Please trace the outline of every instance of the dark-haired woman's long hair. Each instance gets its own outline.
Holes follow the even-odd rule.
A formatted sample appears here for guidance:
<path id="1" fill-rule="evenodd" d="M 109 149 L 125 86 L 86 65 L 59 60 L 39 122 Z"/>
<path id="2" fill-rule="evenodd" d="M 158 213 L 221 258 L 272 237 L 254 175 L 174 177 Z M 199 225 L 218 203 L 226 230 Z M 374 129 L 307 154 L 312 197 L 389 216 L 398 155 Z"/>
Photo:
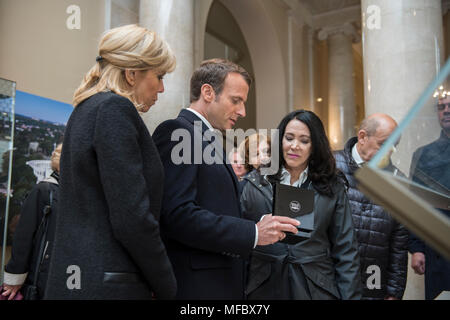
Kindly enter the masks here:
<path id="1" fill-rule="evenodd" d="M 332 196 L 334 192 L 332 186 L 338 179 L 347 185 L 347 181 L 343 173 L 337 170 L 334 156 L 332 151 L 321 120 L 313 112 L 306 110 L 298 110 L 290 113 L 282 119 L 278 127 L 279 133 L 278 146 L 280 158 L 278 170 L 276 174 L 267 177 L 271 183 L 279 182 L 281 178 L 282 166 L 285 166 L 285 160 L 283 156 L 283 139 L 288 123 L 294 119 L 299 120 L 307 126 L 310 132 L 311 137 L 311 153 L 308 162 L 308 176 L 316 190 L 320 193 L 328 196 Z"/>

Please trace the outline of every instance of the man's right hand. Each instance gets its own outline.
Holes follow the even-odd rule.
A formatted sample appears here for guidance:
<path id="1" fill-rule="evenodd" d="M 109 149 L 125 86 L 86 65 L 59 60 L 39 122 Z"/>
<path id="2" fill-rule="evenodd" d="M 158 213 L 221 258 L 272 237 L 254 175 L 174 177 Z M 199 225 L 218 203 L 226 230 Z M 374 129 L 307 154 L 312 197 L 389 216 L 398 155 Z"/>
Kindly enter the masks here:
<path id="1" fill-rule="evenodd" d="M 291 232 L 295 234 L 298 232 L 297 226 L 301 224 L 298 220 L 287 217 L 281 216 L 272 216 L 272 214 L 266 214 L 256 225 L 258 229 L 258 240 L 257 245 L 263 245 L 261 246 L 272 244 L 282 240 L 286 237 L 285 232 Z"/>
<path id="2" fill-rule="evenodd" d="M 423 275 L 425 271 L 425 255 L 421 252 L 417 252 L 413 254 L 412 253 L 411 262 L 411 266 L 414 270 L 416 274 Z"/>

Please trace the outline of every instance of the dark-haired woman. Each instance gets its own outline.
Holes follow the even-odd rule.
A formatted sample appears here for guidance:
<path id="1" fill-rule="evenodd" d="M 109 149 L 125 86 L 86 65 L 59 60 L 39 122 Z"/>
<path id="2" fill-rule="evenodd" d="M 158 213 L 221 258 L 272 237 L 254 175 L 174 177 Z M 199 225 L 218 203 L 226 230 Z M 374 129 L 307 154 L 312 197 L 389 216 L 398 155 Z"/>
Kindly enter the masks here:
<path id="1" fill-rule="evenodd" d="M 346 194 L 345 178 L 336 168 L 333 155 L 321 121 L 313 112 L 301 110 L 288 114 L 278 125 L 280 162 L 278 172 L 272 176 L 260 176 L 258 181 L 249 180 L 243 191 L 241 202 L 244 213 L 248 218 L 257 219 L 255 212 L 272 213 L 273 184 L 278 183 L 314 190 L 314 229 L 310 238 L 293 245 L 278 243 L 263 247 L 257 246 L 253 252 L 250 264 L 246 292 L 249 299 L 361 299 L 361 287 L 359 257 L 355 233 L 352 222 L 351 212 Z"/>

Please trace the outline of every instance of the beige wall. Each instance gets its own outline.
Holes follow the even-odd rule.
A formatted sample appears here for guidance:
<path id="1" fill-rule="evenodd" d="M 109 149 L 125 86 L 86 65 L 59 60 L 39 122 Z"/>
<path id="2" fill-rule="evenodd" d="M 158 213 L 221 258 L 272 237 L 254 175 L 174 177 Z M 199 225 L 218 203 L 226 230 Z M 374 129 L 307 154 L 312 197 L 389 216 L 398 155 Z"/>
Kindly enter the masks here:
<path id="1" fill-rule="evenodd" d="M 139 24 L 139 12 L 140 0 L 111 0 L 110 25 L 111 28 L 129 24 Z"/>
<path id="2" fill-rule="evenodd" d="M 316 60 L 315 67 L 317 78 L 315 82 L 316 84 L 316 97 L 322 97 L 322 102 L 316 102 L 316 112 L 321 119 L 328 133 L 328 92 L 329 88 L 328 79 L 329 72 L 328 67 L 328 48 L 326 40 L 322 41 L 317 40 L 315 46 L 315 56 Z M 365 116 L 364 97 L 364 83 L 363 81 L 364 77 L 361 52 L 361 43 L 357 43 L 353 45 L 353 74 L 355 93 L 355 105 L 356 103 L 355 116 L 356 121 L 355 134 L 358 126 Z"/>
<path id="3" fill-rule="evenodd" d="M 269 22 L 272 26 L 274 31 L 277 42 L 277 44 L 281 50 L 281 56 L 283 63 L 285 79 L 287 85 L 286 90 L 288 89 L 289 78 L 288 71 L 289 66 L 288 61 L 288 44 L 289 40 L 288 35 L 288 25 L 289 21 L 287 13 L 288 8 L 284 5 L 282 1 L 270 1 L 258 0 Z M 299 26 L 294 26 L 293 38 L 296 38 L 295 30 Z M 263 36 L 260 40 L 264 41 Z M 290 92 L 286 91 L 286 95 Z M 294 61 L 296 60 L 294 57 Z"/>
<path id="4" fill-rule="evenodd" d="M 310 72 L 309 67 L 310 59 L 309 40 L 308 33 L 310 29 L 307 25 L 300 25 L 294 22 L 293 35 L 294 33 L 293 44 L 293 94 L 294 98 L 293 105 L 294 109 L 301 109 L 314 110 L 315 103 L 311 103 L 310 90 Z"/>
<path id="5" fill-rule="evenodd" d="M 361 42 L 360 42 L 353 45 L 353 66 L 354 74 L 353 74 L 355 93 L 355 101 L 356 111 L 355 109 L 356 114 L 355 121 L 356 119 L 355 134 L 356 134 L 360 124 L 365 117 L 364 98 L 364 79 L 362 59 L 361 48 Z"/>
<path id="6" fill-rule="evenodd" d="M 209 18 L 206 26 L 207 32 L 221 41 L 229 45 L 240 53 L 239 60 L 234 61 L 246 69 L 253 77 L 254 73 L 250 54 L 240 29 L 234 18 L 226 8 L 218 1 L 214 1 L 209 11 Z M 236 128 L 248 129 L 256 127 L 256 96 L 253 84 L 248 96 L 246 106 L 246 117 L 239 119 L 236 125 Z M 218 48 L 214 49 L 214 40 L 209 37 L 205 37 L 205 52 L 204 57 L 205 59 L 214 58 L 225 58 L 225 51 Z"/>
<path id="7" fill-rule="evenodd" d="M 13 0 L 0 0 L 0 76 L 17 82 L 17 90 L 23 91 L 67 103 L 71 103 L 73 92 L 78 86 L 83 76 L 96 61 L 98 41 L 104 27 L 104 1 L 80 0 Z M 81 30 L 69 30 L 66 26 L 66 21 L 70 14 L 65 13 L 68 5 L 78 5 L 81 10 Z"/>
<path id="8" fill-rule="evenodd" d="M 326 40 L 322 41 L 317 40 L 315 44 L 315 54 L 316 60 L 315 67 L 316 79 L 315 83 L 316 91 L 316 99 L 321 98 L 322 102 L 316 101 L 316 112 L 322 121 L 326 131 L 328 132 L 328 79 L 328 49 Z"/>
<path id="9" fill-rule="evenodd" d="M 240 28 L 249 50 L 253 66 L 255 78 L 256 108 L 256 128 L 275 128 L 281 120 L 289 111 L 288 101 L 289 89 L 289 68 L 288 51 L 289 47 L 288 28 L 288 7 L 282 1 L 250 0 L 243 1 L 239 0 L 221 0 L 220 2 L 230 11 Z M 303 21 L 294 21 L 292 29 L 292 54 L 293 82 L 292 86 L 293 108 L 310 108 L 309 85 L 309 62 L 308 39 L 305 26 Z M 212 0 L 204 0 L 195 2 L 196 21 L 195 42 L 195 65 L 198 65 L 203 58 L 204 32 L 209 10 Z"/>

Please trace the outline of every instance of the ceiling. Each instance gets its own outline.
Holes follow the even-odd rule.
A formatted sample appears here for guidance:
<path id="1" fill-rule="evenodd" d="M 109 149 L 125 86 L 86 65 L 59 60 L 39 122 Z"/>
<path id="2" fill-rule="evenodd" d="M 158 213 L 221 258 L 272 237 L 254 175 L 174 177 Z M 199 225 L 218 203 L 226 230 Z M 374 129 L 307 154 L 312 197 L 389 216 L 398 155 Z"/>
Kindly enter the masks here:
<path id="1" fill-rule="evenodd" d="M 299 0 L 311 13 L 312 15 L 316 15 L 331 11 L 338 10 L 356 5 L 360 5 L 361 0 Z"/>

